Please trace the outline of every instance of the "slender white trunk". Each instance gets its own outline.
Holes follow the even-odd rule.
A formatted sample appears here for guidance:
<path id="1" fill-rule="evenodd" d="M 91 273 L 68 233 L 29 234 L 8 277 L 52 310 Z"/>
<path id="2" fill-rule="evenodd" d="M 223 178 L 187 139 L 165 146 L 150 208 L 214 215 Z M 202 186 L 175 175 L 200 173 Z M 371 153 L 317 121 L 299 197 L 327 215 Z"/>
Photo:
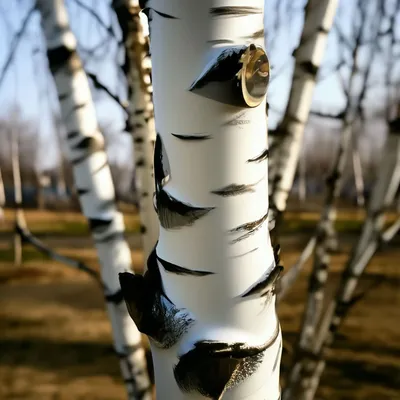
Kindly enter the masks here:
<path id="1" fill-rule="evenodd" d="M 306 199 L 307 191 L 307 187 L 306 166 L 306 156 L 301 156 L 299 162 L 298 173 L 299 173 L 298 177 L 299 183 L 299 189 L 298 187 L 299 193 L 299 200 L 303 203 Z"/>
<path id="2" fill-rule="evenodd" d="M 157 136 L 154 161 L 156 190 L 156 206 L 161 227 L 159 241 L 148 260 L 148 270 L 144 277 L 130 274 L 120 274 L 121 285 L 131 314 L 140 329 L 150 337 L 154 363 L 158 399 L 221 399 L 276 400 L 280 397 L 279 368 L 282 344 L 280 328 L 275 309 L 275 284 L 281 269 L 277 264 L 270 241 L 267 220 L 268 210 L 267 149 L 265 97 L 269 75 L 269 64 L 263 49 L 254 45 L 263 43 L 263 0 L 248 0 L 228 5 L 224 0 L 151 0 L 144 3 L 150 19 L 154 96 Z"/>
<path id="3" fill-rule="evenodd" d="M 122 297 L 117 273 L 131 270 L 131 260 L 130 251 L 124 237 L 124 224 L 122 214 L 116 209 L 114 188 L 104 146 L 104 139 L 98 127 L 96 116 L 87 78 L 76 50 L 76 40 L 70 29 L 67 12 L 63 0 L 37 0 L 37 4 L 42 16 L 42 24 L 47 42 L 49 65 L 54 78 L 60 102 L 62 118 L 66 127 L 70 161 L 73 166 L 74 179 L 83 213 L 88 219 L 97 250 L 101 269 L 101 277 L 106 287 L 105 296 L 113 333 L 115 350 L 120 358 L 121 369 L 128 391 L 130 399 L 151 399 L 151 389 L 146 369 L 145 355 L 141 343 L 141 337 L 135 325 L 130 319 Z"/>
<path id="4" fill-rule="evenodd" d="M 356 190 L 357 206 L 364 206 L 365 201 L 364 196 L 364 181 L 363 177 L 362 166 L 358 144 L 358 135 L 353 134 L 352 143 L 352 163 Z"/>
<path id="5" fill-rule="evenodd" d="M 295 66 L 288 104 L 282 121 L 278 128 L 279 136 L 276 151 L 273 157 L 274 170 L 272 176 L 270 176 L 272 191 L 270 195 L 270 204 L 271 212 L 270 219 L 274 219 L 277 215 L 285 210 L 288 196 L 293 184 L 294 177 L 302 144 L 304 131 L 309 115 L 318 70 L 324 57 L 328 34 L 332 26 L 338 3 L 338 0 L 309 0 L 306 6 L 304 26 L 299 45 L 295 52 Z"/>
<path id="6" fill-rule="evenodd" d="M 20 167 L 19 156 L 19 133 L 15 127 L 14 128 L 15 122 L 13 118 L 11 134 L 11 154 L 14 194 L 15 225 L 14 238 L 13 237 L 14 255 L 14 265 L 19 267 L 22 263 L 22 239 L 20 233 L 19 235 L 18 227 L 25 227 L 26 223 L 22 206 L 22 184 Z"/>
<path id="7" fill-rule="evenodd" d="M 151 63 L 148 48 L 148 38 L 144 34 L 143 22 L 139 15 L 140 9 L 138 0 L 125 0 L 129 13 L 130 18 L 127 25 L 128 29 L 126 41 L 126 51 L 129 58 L 129 65 L 128 80 L 130 88 L 130 124 L 133 129 L 134 150 L 136 185 L 141 223 L 141 231 L 143 242 L 144 255 L 147 258 L 156 244 L 159 234 L 159 225 L 153 202 L 154 191 L 153 164 L 154 145 L 156 138 L 156 133 L 154 121 L 154 109 L 152 100 Z"/>

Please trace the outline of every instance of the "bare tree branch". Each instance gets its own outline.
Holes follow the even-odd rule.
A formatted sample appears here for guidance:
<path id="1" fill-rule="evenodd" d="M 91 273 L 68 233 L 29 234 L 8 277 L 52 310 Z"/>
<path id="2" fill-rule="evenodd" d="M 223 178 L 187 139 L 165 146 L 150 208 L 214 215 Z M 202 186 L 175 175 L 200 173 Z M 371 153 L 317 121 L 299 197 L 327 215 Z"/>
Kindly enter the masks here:
<path id="1" fill-rule="evenodd" d="M 95 74 L 86 71 L 86 75 L 91 79 L 95 87 L 95 88 L 103 90 L 126 112 L 127 112 L 128 102 L 120 99 L 117 95 L 113 94 L 105 85 L 100 82 Z"/>
<path id="2" fill-rule="evenodd" d="M 34 6 L 30 8 L 23 20 L 20 30 L 16 33 L 12 41 L 11 41 L 9 54 L 6 56 L 6 60 L 0 72 L 0 87 L 3 82 L 6 74 L 13 60 L 19 44 L 25 32 L 29 22 L 31 18 L 35 11 L 35 7 Z"/>

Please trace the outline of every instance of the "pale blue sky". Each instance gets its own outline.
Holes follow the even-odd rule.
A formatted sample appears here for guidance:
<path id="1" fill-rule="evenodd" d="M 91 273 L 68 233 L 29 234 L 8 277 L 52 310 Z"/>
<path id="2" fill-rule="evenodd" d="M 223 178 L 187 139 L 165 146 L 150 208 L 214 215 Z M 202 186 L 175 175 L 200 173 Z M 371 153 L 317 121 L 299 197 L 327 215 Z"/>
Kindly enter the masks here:
<path id="1" fill-rule="evenodd" d="M 18 104 L 23 111 L 24 117 L 37 122 L 37 127 L 33 126 L 40 134 L 42 157 L 39 153 L 40 167 L 48 167 L 57 162 L 57 140 L 53 132 L 51 115 L 58 107 L 53 84 L 49 76 L 45 54 L 45 49 L 39 23 L 39 17 L 36 12 L 30 20 L 25 34 L 19 44 L 12 64 L 0 87 L 0 118 L 6 118 L 6 114 L 13 104 Z M 267 39 L 267 47 L 274 70 L 268 96 L 271 107 L 269 124 L 273 128 L 277 123 L 282 115 L 275 110 L 284 111 L 290 87 L 293 64 L 291 53 L 298 43 L 302 27 L 304 0 L 266 0 L 266 30 L 270 33 Z M 115 63 L 120 56 L 115 40 L 107 40 L 107 33 L 93 17 L 73 0 L 66 0 L 69 11 L 72 28 L 82 49 L 82 54 L 87 70 L 95 73 L 104 85 L 121 97 L 125 97 L 125 89 Z M 131 141 L 129 136 L 120 133 L 124 125 L 123 114 L 118 105 L 103 92 L 93 91 L 100 125 L 106 126 L 109 142 L 112 146 L 109 153 L 112 160 L 123 164 L 130 161 L 132 154 L 130 149 Z M 344 98 L 337 74 L 328 74 L 338 59 L 337 37 L 334 29 L 330 35 L 326 54 L 320 76 L 325 78 L 317 86 L 313 102 L 313 108 L 323 112 L 334 113 L 340 111 L 344 104 Z M 33 4 L 33 0 L 0 0 L 0 72 L 3 67 L 14 35 L 20 28 L 28 10 Z M 115 34 L 119 36 L 119 28 L 115 17 L 108 7 L 110 0 L 78 0 L 96 11 L 107 26 L 112 23 Z M 353 24 L 355 0 L 341 0 L 336 20 L 343 31 L 348 33 Z M 368 103 L 371 108 L 380 108 L 384 93 L 378 83 L 368 94 Z M 383 62 L 374 62 L 373 77 L 377 81 L 381 79 Z M 88 58 L 86 50 L 94 47 L 103 42 L 95 57 Z M 273 28 L 278 20 L 279 30 Z M 279 4 L 278 15 L 275 4 Z M 274 74 L 282 70 L 276 78 Z M 372 3 L 376 0 L 364 0 Z M 397 77 L 400 72 L 397 65 Z"/>

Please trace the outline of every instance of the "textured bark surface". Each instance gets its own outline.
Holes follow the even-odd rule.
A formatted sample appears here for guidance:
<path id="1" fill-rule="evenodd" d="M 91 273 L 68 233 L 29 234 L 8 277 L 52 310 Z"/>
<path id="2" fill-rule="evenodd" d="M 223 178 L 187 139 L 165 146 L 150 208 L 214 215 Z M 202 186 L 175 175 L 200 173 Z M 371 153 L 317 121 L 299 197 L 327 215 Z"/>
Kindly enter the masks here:
<path id="1" fill-rule="evenodd" d="M 270 194 L 270 220 L 277 218 L 285 209 L 288 196 L 292 186 L 301 149 L 304 131 L 309 114 L 318 71 L 323 59 L 328 35 L 333 23 L 337 8 L 338 0 L 310 0 L 306 3 L 304 26 L 299 45 L 294 54 L 295 60 L 295 67 L 287 107 L 282 121 L 277 129 L 278 135 L 274 144 L 275 150 L 272 156 L 272 173 L 270 177 L 270 186 L 273 190 Z"/>
<path id="2" fill-rule="evenodd" d="M 66 9 L 63 0 L 37 0 L 37 6 L 42 16 L 42 24 L 47 42 L 49 65 L 55 81 L 61 108 L 61 114 L 67 130 L 67 139 L 70 161 L 73 166 L 74 179 L 83 213 L 88 220 L 99 258 L 102 280 L 105 286 L 105 297 L 113 332 L 115 350 L 120 359 L 123 377 L 126 383 L 130 399 L 151 399 L 150 381 L 147 375 L 145 356 L 141 344 L 140 333 L 130 318 L 123 300 L 117 273 L 131 270 L 131 258 L 129 249 L 124 237 L 124 228 L 123 215 L 116 210 L 114 189 L 105 151 L 103 137 L 98 128 L 95 111 L 87 79 L 76 49 L 76 40 L 70 29 Z"/>
<path id="3" fill-rule="evenodd" d="M 267 221 L 268 207 L 267 145 L 265 109 L 265 95 L 269 78 L 269 63 L 262 48 L 263 38 L 263 0 L 248 0 L 231 4 L 223 0 L 175 0 L 169 1 L 151 0 L 141 3 L 150 21 L 155 113 L 157 134 L 154 161 L 157 211 L 161 227 L 159 240 L 148 260 L 148 270 L 144 277 L 128 274 L 121 274 L 121 285 L 131 314 L 141 331 L 149 335 L 153 354 L 158 399 L 222 399 L 276 400 L 280 397 L 279 370 L 282 344 L 280 328 L 275 309 L 275 287 L 281 268 L 277 263 L 270 241 Z"/>
<path id="4" fill-rule="evenodd" d="M 136 184 L 141 222 L 141 230 L 145 257 L 149 256 L 157 241 L 159 233 L 159 225 L 153 202 L 154 190 L 153 157 L 156 134 L 154 120 L 154 109 L 152 100 L 151 63 L 149 52 L 149 38 L 145 34 L 144 20 L 139 16 L 140 8 L 138 0 L 121 0 L 113 2 L 114 8 L 120 22 L 125 44 L 126 61 L 122 67 L 128 78 L 129 116 L 127 128 L 133 133 Z"/>

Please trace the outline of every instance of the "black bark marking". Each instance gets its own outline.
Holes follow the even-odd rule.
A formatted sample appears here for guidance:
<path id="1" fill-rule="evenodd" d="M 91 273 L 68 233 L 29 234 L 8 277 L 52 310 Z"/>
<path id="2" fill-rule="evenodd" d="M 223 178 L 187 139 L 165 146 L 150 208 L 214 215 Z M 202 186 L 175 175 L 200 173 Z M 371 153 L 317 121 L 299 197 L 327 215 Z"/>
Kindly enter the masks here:
<path id="1" fill-rule="evenodd" d="M 227 6 L 225 7 L 214 7 L 210 9 L 210 14 L 214 17 L 238 17 L 251 15 L 258 14 L 263 14 L 263 10 L 262 8 L 254 7 L 232 6 Z"/>
<path id="2" fill-rule="evenodd" d="M 90 154 L 91 154 L 97 151 L 103 151 L 104 149 L 103 143 L 95 136 L 84 136 L 74 145 L 74 149 L 77 150 L 85 150 L 90 152 Z M 89 153 L 88 155 L 85 156 L 89 156 Z"/>
<path id="3" fill-rule="evenodd" d="M 137 160 L 136 165 L 136 167 L 143 167 L 145 166 L 145 162 L 144 158 L 139 158 L 141 159 Z"/>
<path id="4" fill-rule="evenodd" d="M 158 262 L 159 260 L 163 267 L 167 272 L 173 273 L 179 275 L 187 275 L 200 277 L 214 274 L 214 272 L 205 271 L 193 270 L 188 269 L 169 262 L 165 260 L 164 260 L 157 256 Z"/>
<path id="5" fill-rule="evenodd" d="M 74 112 L 79 110 L 80 109 L 84 108 L 87 105 L 86 101 L 85 103 L 81 103 L 75 104 L 73 105 L 72 110 Z"/>
<path id="6" fill-rule="evenodd" d="M 71 92 L 67 92 L 69 93 L 59 94 L 58 97 L 59 101 L 61 102 L 68 98 L 71 94 Z"/>
<path id="7" fill-rule="evenodd" d="M 194 224 L 194 222 L 207 214 L 215 208 L 210 207 L 210 208 L 195 207 L 189 204 L 181 202 L 170 195 L 162 189 L 156 194 L 156 211 L 157 211 L 161 226 L 166 229 L 180 228 L 184 226 L 190 226 Z"/>
<path id="8" fill-rule="evenodd" d="M 144 142 L 144 138 L 142 137 L 134 137 L 134 143 L 137 144 L 143 144 Z"/>
<path id="9" fill-rule="evenodd" d="M 269 296 L 274 294 L 275 288 L 276 283 L 283 269 L 283 267 L 277 264 L 272 270 L 267 272 L 251 287 L 243 293 L 240 297 L 243 298 L 247 298 L 251 296 L 267 297 L 266 302 L 273 296 Z"/>
<path id="10" fill-rule="evenodd" d="M 248 112 L 241 112 L 232 119 L 224 123 L 223 126 L 230 126 L 247 125 L 251 123 L 251 120 L 249 119 L 243 119 L 243 117 L 246 117 L 247 113 Z"/>
<path id="11" fill-rule="evenodd" d="M 72 131 L 67 133 L 67 139 L 70 140 L 74 139 L 80 136 L 80 132 L 78 131 Z"/>
<path id="12" fill-rule="evenodd" d="M 239 62 L 241 57 L 247 48 L 247 46 L 240 46 L 238 47 L 232 47 L 221 52 L 221 53 L 214 62 L 200 77 L 193 82 L 189 89 L 191 91 L 202 89 L 211 82 L 223 82 L 230 81 L 236 78 L 236 75 L 242 67 L 241 63 Z"/>
<path id="13" fill-rule="evenodd" d="M 312 61 L 307 61 L 300 63 L 299 66 L 304 72 L 313 76 L 314 77 L 317 75 L 319 67 L 311 62 Z"/>
<path id="14" fill-rule="evenodd" d="M 141 234 L 145 234 L 147 231 L 147 230 L 146 226 L 142 225 L 140 227 L 140 232 Z"/>
<path id="15" fill-rule="evenodd" d="M 171 135 L 181 140 L 190 141 L 200 141 L 209 139 L 212 137 L 209 135 L 186 135 L 174 134 L 172 133 Z"/>
<path id="16" fill-rule="evenodd" d="M 244 194 L 244 193 L 255 192 L 254 187 L 258 182 L 257 183 L 249 185 L 241 184 L 232 184 L 222 188 L 211 192 L 211 193 L 224 197 L 234 196 Z"/>
<path id="17" fill-rule="evenodd" d="M 149 19 L 149 23 L 150 22 L 152 18 L 151 17 L 149 18 L 150 10 L 151 11 L 152 11 L 158 15 L 163 18 L 170 19 L 180 19 L 176 17 L 162 12 L 158 11 L 153 8 L 149 7 L 145 7 L 147 8 L 142 9 L 143 12 Z"/>
<path id="18" fill-rule="evenodd" d="M 323 26 L 319 26 L 317 30 L 318 33 L 329 34 L 329 29 L 328 29 Z"/>
<path id="19" fill-rule="evenodd" d="M 126 239 L 125 238 L 124 232 L 120 231 L 112 231 L 112 232 L 103 237 L 102 236 L 101 243 L 110 243 L 116 240 Z"/>
<path id="20" fill-rule="evenodd" d="M 258 156 L 254 158 L 248 159 L 247 161 L 248 163 L 253 162 L 259 163 L 260 162 L 267 160 L 269 156 L 269 149 L 267 148 Z"/>
<path id="21" fill-rule="evenodd" d="M 176 308 L 174 304 L 169 300 L 164 291 L 157 260 L 155 247 L 148 259 L 147 264 L 148 268 L 144 276 L 136 275 L 126 272 L 118 274 L 123 295 L 130 315 L 138 327 L 139 331 L 149 336 L 155 345 L 166 350 L 176 344 L 182 335 L 186 333 L 191 325 L 194 321 L 187 311 Z"/>
<path id="22" fill-rule="evenodd" d="M 108 161 L 106 157 L 105 159 L 102 164 L 101 164 L 96 168 L 92 171 L 93 176 L 94 175 L 96 174 L 105 168 L 109 167 L 108 166 Z"/>
<path id="23" fill-rule="evenodd" d="M 66 46 L 62 45 L 55 48 L 47 50 L 47 56 L 49 63 L 50 68 L 53 73 L 53 68 L 57 68 L 66 64 L 75 53 L 75 50 L 68 49 Z"/>
<path id="24" fill-rule="evenodd" d="M 154 170 L 156 193 L 156 209 L 161 226 L 166 229 L 170 229 L 179 228 L 185 226 L 191 226 L 195 221 L 209 213 L 214 208 L 195 207 L 189 204 L 181 202 L 170 195 L 162 188 L 164 179 L 169 175 L 169 171 L 165 173 L 163 159 L 165 155 L 160 135 L 157 135 L 155 146 L 154 159 Z"/>
<path id="25" fill-rule="evenodd" d="M 229 233 L 233 234 L 236 233 L 243 233 L 242 235 L 235 239 L 231 241 L 231 244 L 234 244 L 238 242 L 248 238 L 256 232 L 263 224 L 268 218 L 268 211 L 264 216 L 259 219 L 255 221 L 243 224 L 229 231 Z"/>
<path id="26" fill-rule="evenodd" d="M 390 134 L 399 135 L 400 135 L 400 116 L 396 118 L 389 123 Z"/>
<path id="27" fill-rule="evenodd" d="M 279 323 L 278 321 L 275 330 L 271 338 L 264 344 L 260 346 L 249 346 L 244 343 L 236 343 L 230 344 L 221 342 L 204 340 L 195 344 L 194 349 L 179 357 L 179 361 L 174 370 L 174 375 L 179 388 L 184 392 L 197 392 L 206 397 L 213 399 L 219 399 L 224 392 L 236 386 L 256 372 L 262 361 L 264 356 L 264 352 L 276 342 L 280 331 Z"/>
<path id="28" fill-rule="evenodd" d="M 105 294 L 105 300 L 110 303 L 117 305 L 119 304 L 124 300 L 121 288 L 114 293 L 110 294 Z"/>
<path id="29" fill-rule="evenodd" d="M 92 231 L 96 230 L 101 230 L 103 231 L 107 229 L 112 223 L 112 219 L 105 220 L 101 219 L 94 219 L 90 218 L 89 220 L 89 224 L 90 228 Z"/>
<path id="30" fill-rule="evenodd" d="M 90 189 L 77 188 L 77 190 L 76 190 L 78 195 L 81 196 L 85 195 L 89 193 L 90 193 Z"/>
<path id="31" fill-rule="evenodd" d="M 213 45 L 218 44 L 232 44 L 236 43 L 232 40 L 228 39 L 216 39 L 214 40 L 209 40 L 206 42 Z"/>

